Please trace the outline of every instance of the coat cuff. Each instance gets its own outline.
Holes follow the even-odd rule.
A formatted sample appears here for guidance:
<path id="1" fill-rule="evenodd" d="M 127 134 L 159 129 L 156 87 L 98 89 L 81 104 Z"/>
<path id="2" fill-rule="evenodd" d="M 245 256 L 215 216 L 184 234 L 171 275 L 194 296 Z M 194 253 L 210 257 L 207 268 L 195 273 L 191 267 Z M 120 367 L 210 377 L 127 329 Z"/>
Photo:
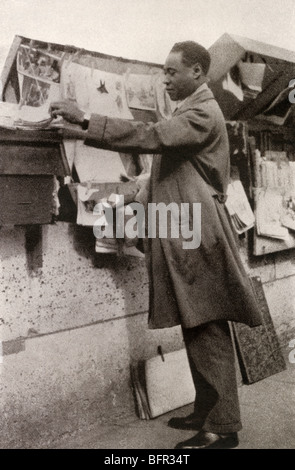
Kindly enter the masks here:
<path id="1" fill-rule="evenodd" d="M 84 143 L 87 145 L 94 146 L 92 145 L 98 144 L 103 142 L 107 119 L 107 117 L 102 115 L 92 114 L 89 121 L 87 136 Z"/>

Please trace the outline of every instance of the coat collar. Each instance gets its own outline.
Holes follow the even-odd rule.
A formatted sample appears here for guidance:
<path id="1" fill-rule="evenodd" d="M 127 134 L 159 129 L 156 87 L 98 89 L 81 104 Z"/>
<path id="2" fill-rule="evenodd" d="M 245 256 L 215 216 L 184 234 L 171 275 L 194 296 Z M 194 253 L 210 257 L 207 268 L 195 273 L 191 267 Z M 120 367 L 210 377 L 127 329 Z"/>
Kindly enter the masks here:
<path id="1" fill-rule="evenodd" d="M 187 110 L 195 107 L 196 105 L 212 99 L 215 99 L 213 94 L 206 83 L 204 83 L 193 93 L 184 100 L 179 103 L 178 104 L 173 114 L 174 115 L 180 114 Z"/>

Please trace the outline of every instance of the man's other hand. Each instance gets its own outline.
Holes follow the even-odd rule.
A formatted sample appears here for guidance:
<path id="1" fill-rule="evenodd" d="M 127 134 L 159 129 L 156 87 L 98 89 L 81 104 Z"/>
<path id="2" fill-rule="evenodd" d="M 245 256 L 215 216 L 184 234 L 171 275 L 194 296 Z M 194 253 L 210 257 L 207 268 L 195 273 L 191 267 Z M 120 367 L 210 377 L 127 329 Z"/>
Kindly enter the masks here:
<path id="1" fill-rule="evenodd" d="M 63 101 L 59 101 L 51 103 L 50 109 L 49 111 L 52 117 L 55 118 L 61 116 L 67 121 L 74 124 L 82 124 L 84 119 L 85 113 L 81 110 L 80 110 L 76 104 L 69 100 L 65 100 Z"/>

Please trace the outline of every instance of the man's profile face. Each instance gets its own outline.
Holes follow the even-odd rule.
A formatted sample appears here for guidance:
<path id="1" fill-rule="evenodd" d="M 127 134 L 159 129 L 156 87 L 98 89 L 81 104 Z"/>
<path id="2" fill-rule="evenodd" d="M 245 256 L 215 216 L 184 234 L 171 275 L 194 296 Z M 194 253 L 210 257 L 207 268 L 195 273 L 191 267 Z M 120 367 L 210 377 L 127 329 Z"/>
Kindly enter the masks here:
<path id="1" fill-rule="evenodd" d="M 171 52 L 168 56 L 164 68 L 164 72 L 165 76 L 164 83 L 166 86 L 166 90 L 170 97 L 172 101 L 176 101 L 184 99 L 193 93 L 197 88 L 197 83 L 195 71 L 194 66 L 188 66 L 183 63 L 182 58 L 182 52 Z"/>

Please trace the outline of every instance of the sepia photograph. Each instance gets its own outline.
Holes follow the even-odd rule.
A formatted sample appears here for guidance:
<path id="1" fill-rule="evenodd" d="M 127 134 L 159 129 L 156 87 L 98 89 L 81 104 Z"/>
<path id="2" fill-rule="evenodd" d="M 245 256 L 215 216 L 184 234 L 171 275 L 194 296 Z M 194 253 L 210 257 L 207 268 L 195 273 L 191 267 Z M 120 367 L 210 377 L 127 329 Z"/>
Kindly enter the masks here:
<path id="1" fill-rule="evenodd" d="M 0 63 L 0 450 L 98 450 L 98 465 L 128 465 L 134 467 L 161 465 L 198 465 L 198 450 L 295 450 L 295 0 L 30 0 L 1 0 Z"/>
<path id="2" fill-rule="evenodd" d="M 60 57 L 53 57 L 35 48 L 29 47 L 30 46 L 20 45 L 17 57 L 17 68 L 18 72 L 27 76 L 37 79 L 48 80 L 48 81 L 59 82 L 60 76 L 60 72 L 59 65 Z"/>

